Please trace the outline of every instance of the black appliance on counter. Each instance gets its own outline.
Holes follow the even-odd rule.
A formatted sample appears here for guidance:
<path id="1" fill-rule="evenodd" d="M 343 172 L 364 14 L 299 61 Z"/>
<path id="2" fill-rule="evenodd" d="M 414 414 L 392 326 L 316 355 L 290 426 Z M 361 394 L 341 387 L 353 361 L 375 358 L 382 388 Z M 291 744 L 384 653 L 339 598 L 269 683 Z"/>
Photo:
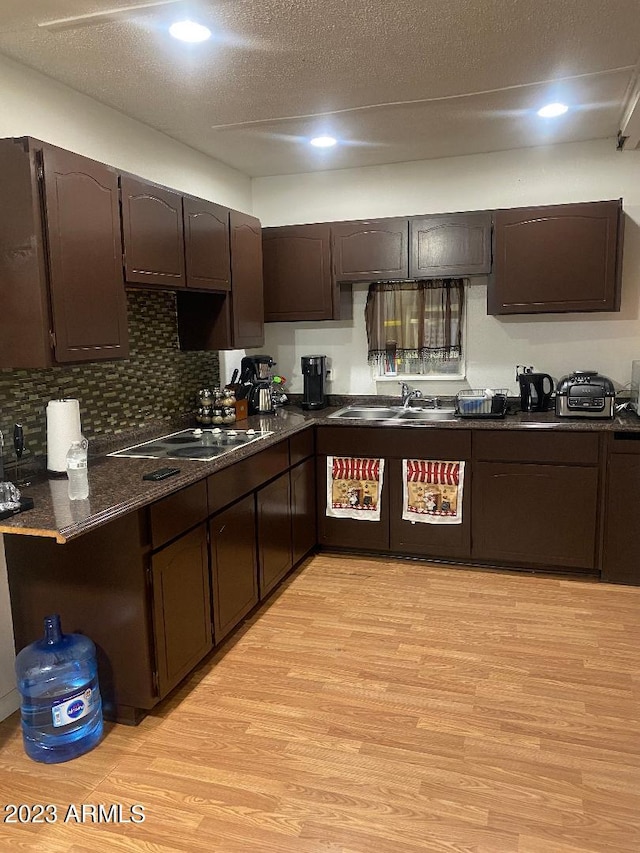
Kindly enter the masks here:
<path id="1" fill-rule="evenodd" d="M 562 378 L 559 382 L 556 393 L 556 415 L 563 417 L 613 418 L 615 414 L 615 391 L 613 383 L 610 379 L 601 375 L 596 371 L 576 370 L 571 374 Z"/>
<path id="2" fill-rule="evenodd" d="M 554 382 L 551 376 L 545 373 L 533 372 L 531 367 L 524 367 L 521 372 L 516 372 L 520 390 L 521 411 L 526 412 L 544 412 L 552 409 L 552 396 L 554 388 Z M 519 365 L 515 370 L 520 371 Z"/>
<path id="3" fill-rule="evenodd" d="M 263 355 L 247 356 L 242 358 L 240 372 L 240 384 L 243 396 L 248 399 L 248 415 L 272 413 L 274 410 L 272 392 L 272 369 L 275 363 L 271 355 Z"/>
<path id="4" fill-rule="evenodd" d="M 324 408 L 328 405 L 325 386 L 326 376 L 326 355 L 310 355 L 301 357 L 301 367 L 304 381 L 302 408 L 306 410 L 316 410 Z"/>

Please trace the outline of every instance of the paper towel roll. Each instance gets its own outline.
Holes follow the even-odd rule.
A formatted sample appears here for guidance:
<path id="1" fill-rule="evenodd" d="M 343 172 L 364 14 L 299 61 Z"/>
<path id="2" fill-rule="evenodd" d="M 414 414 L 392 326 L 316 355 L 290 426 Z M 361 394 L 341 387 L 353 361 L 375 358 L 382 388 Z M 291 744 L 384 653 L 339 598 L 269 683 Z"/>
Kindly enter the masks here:
<path id="1" fill-rule="evenodd" d="M 81 429 L 79 403 L 77 399 L 50 400 L 46 408 L 47 446 L 47 467 L 50 472 L 62 473 L 66 471 L 66 455 L 73 441 L 81 440 Z"/>

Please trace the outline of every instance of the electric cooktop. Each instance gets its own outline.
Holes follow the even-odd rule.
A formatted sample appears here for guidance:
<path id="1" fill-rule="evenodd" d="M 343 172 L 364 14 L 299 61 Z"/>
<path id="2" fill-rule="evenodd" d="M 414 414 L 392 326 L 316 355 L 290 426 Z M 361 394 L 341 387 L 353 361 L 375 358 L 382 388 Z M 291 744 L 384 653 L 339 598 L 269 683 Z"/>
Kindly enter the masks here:
<path id="1" fill-rule="evenodd" d="M 214 428 L 212 429 L 201 429 L 185 430 L 107 454 L 112 457 L 129 458 L 178 459 L 209 461 L 272 434 L 270 431 L 249 429 L 245 430 L 229 428 Z"/>

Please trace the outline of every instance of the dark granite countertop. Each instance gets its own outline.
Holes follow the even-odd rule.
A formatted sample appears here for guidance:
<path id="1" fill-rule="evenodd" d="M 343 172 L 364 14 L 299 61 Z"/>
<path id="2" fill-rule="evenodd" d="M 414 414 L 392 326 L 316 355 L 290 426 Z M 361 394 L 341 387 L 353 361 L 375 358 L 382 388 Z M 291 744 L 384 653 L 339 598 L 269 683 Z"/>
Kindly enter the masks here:
<path id="1" fill-rule="evenodd" d="M 62 544 L 128 512 L 141 508 L 232 464 L 255 454 L 315 424 L 336 426 L 380 427 L 382 422 L 331 419 L 327 417 L 341 407 L 335 406 L 316 412 L 303 412 L 298 406 L 289 406 L 270 416 L 254 416 L 241 425 L 272 431 L 271 435 L 209 462 L 179 460 L 180 474 L 159 482 L 142 481 L 142 475 L 161 466 L 160 460 L 114 458 L 103 455 L 111 451 L 172 432 L 190 425 L 184 422 L 156 425 L 92 443 L 89 464 L 90 497 L 84 501 L 70 501 L 67 494 L 67 478 L 49 479 L 43 474 L 35 478 L 31 485 L 22 489 L 23 494 L 34 498 L 34 509 L 0 522 L 0 533 L 22 534 L 50 537 Z M 459 418 L 453 420 L 389 427 L 394 429 L 553 430 L 582 432 L 587 431 L 627 431 L 640 432 L 640 418 L 633 413 L 622 412 L 611 420 L 557 418 L 554 413 L 524 413 L 518 412 L 503 419 Z M 385 404 L 374 398 L 368 398 L 367 404 Z M 341 402 L 342 407 L 348 402 L 364 403 L 361 399 Z"/>

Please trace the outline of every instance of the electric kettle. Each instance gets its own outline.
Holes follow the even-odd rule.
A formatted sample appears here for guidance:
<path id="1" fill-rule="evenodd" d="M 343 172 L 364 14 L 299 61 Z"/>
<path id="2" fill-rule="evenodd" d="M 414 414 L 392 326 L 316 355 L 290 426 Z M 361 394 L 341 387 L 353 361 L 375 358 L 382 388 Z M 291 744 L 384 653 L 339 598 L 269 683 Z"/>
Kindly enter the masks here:
<path id="1" fill-rule="evenodd" d="M 555 385 L 553 378 L 545 373 L 533 372 L 532 368 L 523 368 L 523 372 L 517 374 L 520 392 L 521 411 L 526 412 L 540 412 L 549 411 L 552 407 L 552 396 Z"/>
<path id="2" fill-rule="evenodd" d="M 271 382 L 270 380 L 268 381 L 254 383 L 251 388 L 248 399 L 249 413 L 252 414 L 270 413 L 274 412 Z"/>

